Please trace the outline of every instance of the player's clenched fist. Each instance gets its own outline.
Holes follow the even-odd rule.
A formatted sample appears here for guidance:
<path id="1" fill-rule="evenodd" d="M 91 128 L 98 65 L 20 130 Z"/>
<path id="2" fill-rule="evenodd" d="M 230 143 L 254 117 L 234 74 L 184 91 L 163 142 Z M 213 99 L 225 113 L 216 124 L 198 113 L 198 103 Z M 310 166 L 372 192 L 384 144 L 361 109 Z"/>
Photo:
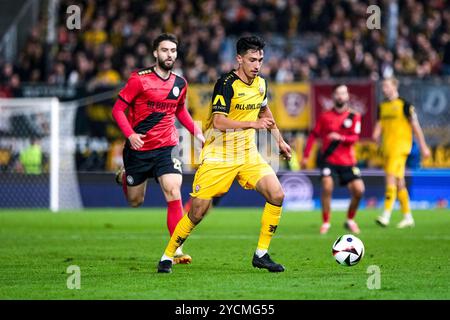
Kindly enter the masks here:
<path id="1" fill-rule="evenodd" d="M 128 138 L 128 139 L 130 142 L 132 149 L 136 149 L 135 150 L 139 149 L 144 145 L 144 141 L 140 138 L 144 138 L 145 136 L 146 135 L 136 133 L 132 133 Z"/>
<path id="2" fill-rule="evenodd" d="M 292 157 L 291 152 L 291 148 L 289 144 L 284 141 L 281 141 L 279 145 L 280 151 L 280 153 L 284 158 L 285 159 L 289 161 L 291 158 Z"/>
<path id="3" fill-rule="evenodd" d="M 269 118 L 261 118 L 254 122 L 253 128 L 256 129 L 268 129 L 272 127 L 275 123 L 275 121 L 273 119 Z"/>

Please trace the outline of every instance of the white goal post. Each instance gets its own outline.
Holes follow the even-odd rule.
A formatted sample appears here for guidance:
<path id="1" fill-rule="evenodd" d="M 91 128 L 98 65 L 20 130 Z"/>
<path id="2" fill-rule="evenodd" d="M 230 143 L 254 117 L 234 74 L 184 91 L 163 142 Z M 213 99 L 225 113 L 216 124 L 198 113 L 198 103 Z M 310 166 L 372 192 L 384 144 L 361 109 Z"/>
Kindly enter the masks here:
<path id="1" fill-rule="evenodd" d="M 13 208 L 41 208 L 48 207 L 51 211 L 56 212 L 62 209 L 78 209 L 82 207 L 76 169 L 75 158 L 74 122 L 77 106 L 69 103 L 62 103 L 56 98 L 1 98 L 0 103 L 0 156 L 0 182 L 1 187 L 0 198 L 0 207 Z"/>

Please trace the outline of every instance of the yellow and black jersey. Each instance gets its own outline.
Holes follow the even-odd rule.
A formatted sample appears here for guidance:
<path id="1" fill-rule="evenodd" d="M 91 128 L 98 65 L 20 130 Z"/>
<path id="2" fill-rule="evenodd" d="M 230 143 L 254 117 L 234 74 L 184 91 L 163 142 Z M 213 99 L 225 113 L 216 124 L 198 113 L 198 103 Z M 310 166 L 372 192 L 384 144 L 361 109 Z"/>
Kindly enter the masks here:
<path id="1" fill-rule="evenodd" d="M 409 103 L 400 97 L 389 101 L 381 102 L 378 108 L 378 113 L 377 117 L 380 122 L 382 130 L 381 136 L 382 142 L 382 151 L 385 156 L 406 155 L 410 153 L 412 146 L 413 136 L 411 120 L 415 115 L 414 107 Z"/>
<path id="2" fill-rule="evenodd" d="M 206 140 L 202 153 L 202 158 L 203 162 L 240 162 L 244 160 L 244 157 L 257 153 L 254 129 L 220 131 L 213 128 L 213 114 L 222 114 L 235 121 L 256 121 L 262 108 L 267 107 L 267 81 L 257 75 L 250 85 L 240 79 L 233 70 L 223 76 L 216 82 L 213 93 L 211 103 L 210 114 L 204 129 Z"/>

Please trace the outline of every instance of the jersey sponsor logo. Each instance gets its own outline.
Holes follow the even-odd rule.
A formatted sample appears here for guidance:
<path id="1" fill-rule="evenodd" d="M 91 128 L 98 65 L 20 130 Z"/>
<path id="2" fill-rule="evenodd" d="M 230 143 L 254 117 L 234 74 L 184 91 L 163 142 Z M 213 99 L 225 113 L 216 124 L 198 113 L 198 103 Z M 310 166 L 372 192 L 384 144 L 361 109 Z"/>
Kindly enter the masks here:
<path id="1" fill-rule="evenodd" d="M 385 114 L 387 115 L 382 115 L 381 118 L 381 120 L 390 120 L 397 119 L 398 117 L 397 115 L 393 114 Z"/>
<path id="2" fill-rule="evenodd" d="M 223 96 L 221 95 L 216 95 L 213 101 L 213 106 L 218 106 L 218 104 L 222 106 L 225 106 L 225 100 Z"/>
<path id="3" fill-rule="evenodd" d="M 148 100 L 147 105 L 150 109 L 154 109 L 156 111 L 165 111 L 170 110 L 177 107 L 177 104 L 172 102 L 165 102 L 159 101 L 157 102 L 153 101 L 149 101 Z"/>
<path id="4" fill-rule="evenodd" d="M 260 109 L 261 107 L 261 103 L 257 103 L 259 104 L 246 104 L 248 105 L 240 104 L 236 104 L 235 107 L 236 110 L 253 110 Z"/>
<path id="5" fill-rule="evenodd" d="M 245 96 L 245 93 L 243 92 L 239 93 L 238 92 L 238 97 L 242 97 Z"/>

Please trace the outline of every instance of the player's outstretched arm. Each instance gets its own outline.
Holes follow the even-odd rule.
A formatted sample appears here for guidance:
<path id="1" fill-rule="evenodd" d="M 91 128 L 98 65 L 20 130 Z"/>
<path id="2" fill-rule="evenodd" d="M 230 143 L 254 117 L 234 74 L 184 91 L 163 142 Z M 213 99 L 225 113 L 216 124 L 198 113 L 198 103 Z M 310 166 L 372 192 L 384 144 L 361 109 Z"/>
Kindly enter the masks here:
<path id="1" fill-rule="evenodd" d="M 230 119 L 223 114 L 217 113 L 213 115 L 213 125 L 215 129 L 222 131 L 238 129 L 266 129 L 271 128 L 274 124 L 273 119 L 269 119 L 265 118 L 263 119 L 259 119 L 256 121 L 239 121 Z"/>

